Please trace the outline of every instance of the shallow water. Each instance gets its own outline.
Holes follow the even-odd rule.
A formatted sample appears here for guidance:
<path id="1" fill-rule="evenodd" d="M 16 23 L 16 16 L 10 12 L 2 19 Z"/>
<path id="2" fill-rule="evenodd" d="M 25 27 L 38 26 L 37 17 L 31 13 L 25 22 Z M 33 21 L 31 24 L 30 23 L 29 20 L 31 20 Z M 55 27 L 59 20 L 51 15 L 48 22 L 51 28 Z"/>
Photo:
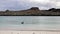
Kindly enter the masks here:
<path id="1" fill-rule="evenodd" d="M 34 29 L 32 28 L 39 29 L 60 29 L 60 16 L 0 16 L 0 28 L 8 28 L 6 27 L 13 28 L 31 28 Z M 21 24 L 21 22 L 24 22 L 24 24 Z"/>

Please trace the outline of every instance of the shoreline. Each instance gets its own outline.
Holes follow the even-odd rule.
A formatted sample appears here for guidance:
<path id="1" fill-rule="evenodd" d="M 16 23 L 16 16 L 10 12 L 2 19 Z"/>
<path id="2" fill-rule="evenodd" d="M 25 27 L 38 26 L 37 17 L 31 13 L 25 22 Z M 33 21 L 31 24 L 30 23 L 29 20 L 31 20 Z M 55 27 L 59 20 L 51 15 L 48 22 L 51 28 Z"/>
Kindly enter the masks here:
<path id="1" fill-rule="evenodd" d="M 43 31 L 54 32 L 60 32 L 60 30 L 0 30 L 1 31 Z"/>
<path id="2" fill-rule="evenodd" d="M 5 30 L 7 31 L 0 31 L 0 34 L 60 34 L 60 31 L 9 31 Z"/>

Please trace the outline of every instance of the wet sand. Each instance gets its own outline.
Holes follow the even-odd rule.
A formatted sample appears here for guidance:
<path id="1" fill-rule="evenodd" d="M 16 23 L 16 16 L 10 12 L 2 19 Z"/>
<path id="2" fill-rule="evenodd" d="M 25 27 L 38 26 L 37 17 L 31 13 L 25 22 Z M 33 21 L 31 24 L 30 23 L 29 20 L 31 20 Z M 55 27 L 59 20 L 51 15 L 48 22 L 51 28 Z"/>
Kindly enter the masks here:
<path id="1" fill-rule="evenodd" d="M 6 30 L 8 31 L 4 30 L 6 31 L 1 30 L 0 33 L 1 34 L 60 34 L 60 31 L 58 31 L 46 30 L 42 31 L 44 30 L 38 31 L 10 31 Z"/>

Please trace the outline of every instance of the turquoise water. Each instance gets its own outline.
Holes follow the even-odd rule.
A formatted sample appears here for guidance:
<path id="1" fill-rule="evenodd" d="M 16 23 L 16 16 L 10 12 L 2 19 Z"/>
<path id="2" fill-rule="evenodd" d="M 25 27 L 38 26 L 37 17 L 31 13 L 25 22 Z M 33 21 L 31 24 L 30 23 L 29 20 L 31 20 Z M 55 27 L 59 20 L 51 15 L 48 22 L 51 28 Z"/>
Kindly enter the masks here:
<path id="1" fill-rule="evenodd" d="M 42 28 L 55 29 L 60 29 L 60 17 L 58 16 L 0 16 L 0 28 L 8 28 L 6 27 L 15 28 L 23 28 L 25 27 L 28 28 L 26 27 L 31 28 L 41 28 L 42 30 Z M 24 22 L 24 24 L 21 24 L 21 22 Z"/>

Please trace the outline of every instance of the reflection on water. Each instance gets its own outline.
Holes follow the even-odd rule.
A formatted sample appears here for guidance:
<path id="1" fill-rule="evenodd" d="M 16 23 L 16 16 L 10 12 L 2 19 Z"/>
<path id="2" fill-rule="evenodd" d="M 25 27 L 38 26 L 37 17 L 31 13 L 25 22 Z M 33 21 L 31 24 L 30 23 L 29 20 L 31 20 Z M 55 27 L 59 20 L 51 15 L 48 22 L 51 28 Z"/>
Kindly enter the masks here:
<path id="1" fill-rule="evenodd" d="M 3 27 L 36 27 L 40 28 L 38 27 L 43 28 L 55 28 L 59 29 L 60 27 L 60 17 L 56 16 L 51 17 L 53 16 L 0 16 L 0 28 Z M 24 24 L 21 24 L 21 22 L 24 22 Z"/>

